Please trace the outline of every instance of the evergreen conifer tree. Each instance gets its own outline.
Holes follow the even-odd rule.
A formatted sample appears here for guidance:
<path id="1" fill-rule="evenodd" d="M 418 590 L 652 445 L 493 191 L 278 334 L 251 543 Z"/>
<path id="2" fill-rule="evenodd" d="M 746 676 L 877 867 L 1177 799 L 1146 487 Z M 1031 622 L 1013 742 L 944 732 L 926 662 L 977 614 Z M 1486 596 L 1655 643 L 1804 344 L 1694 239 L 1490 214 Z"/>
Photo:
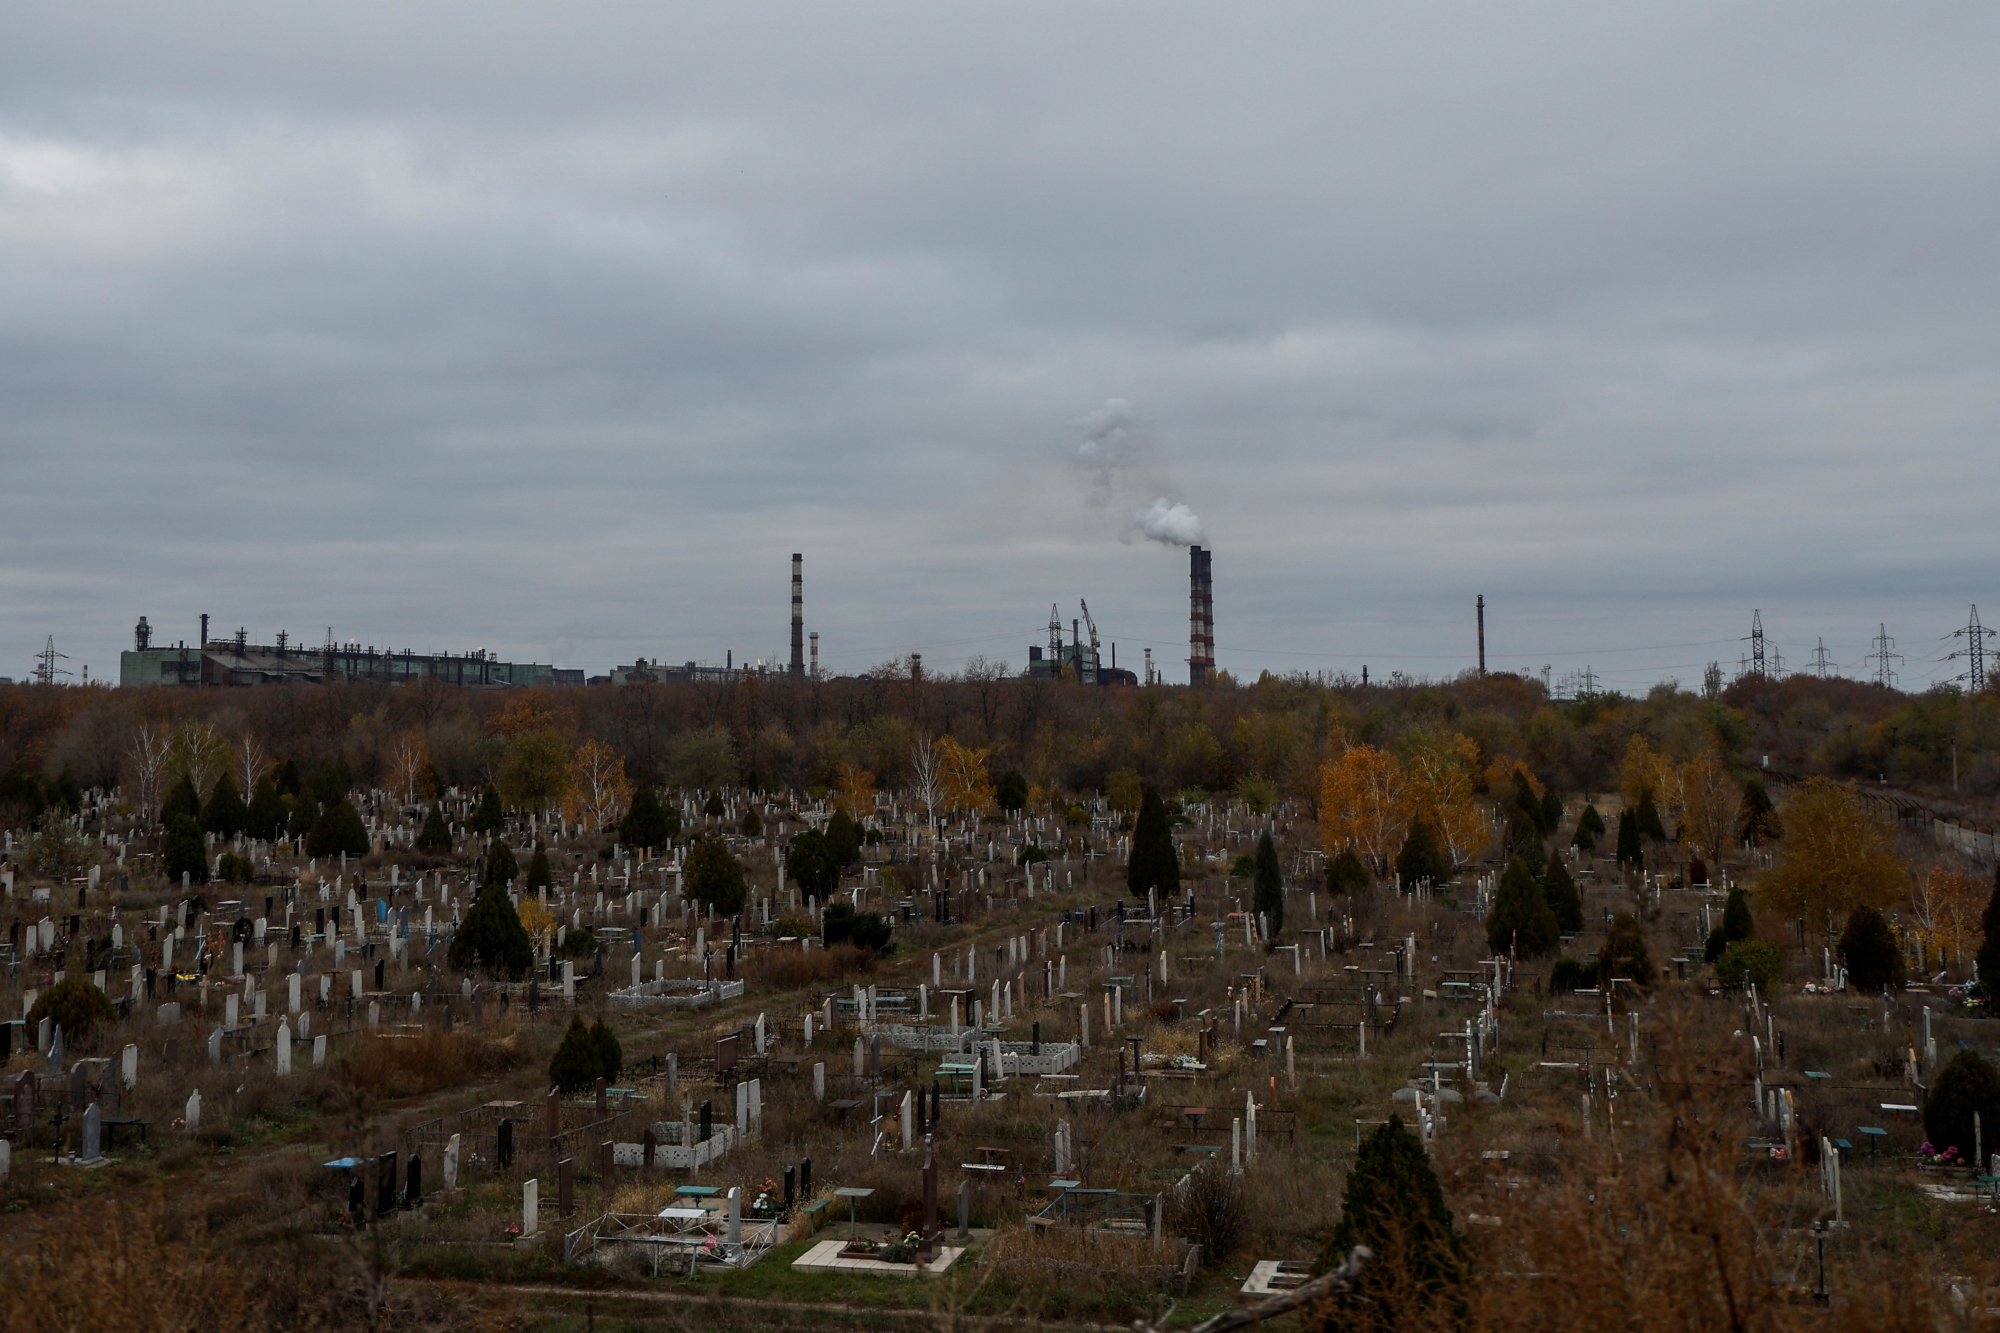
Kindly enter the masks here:
<path id="1" fill-rule="evenodd" d="M 273 842 L 283 835 L 288 818 L 284 798 L 270 779 L 266 778 L 258 783 L 247 810 L 245 831 L 254 837 Z"/>
<path id="2" fill-rule="evenodd" d="M 1328 893 L 1334 895 L 1364 891 L 1372 882 L 1368 870 L 1350 846 L 1343 849 L 1327 863 L 1326 884 Z"/>
<path id="3" fill-rule="evenodd" d="M 1987 1127 L 2000 1123 L 2000 1072 L 1976 1050 L 1966 1049 L 1957 1054 L 1938 1075 L 1924 1102 L 1923 1121 L 1926 1138 L 1936 1154 L 1943 1155 L 1947 1149 L 1956 1149 L 1956 1161 L 1973 1165 L 1979 1152 L 1995 1152 L 1994 1131 Z M 1978 1130 L 1974 1124 L 1974 1114 L 1978 1115 Z"/>
<path id="4" fill-rule="evenodd" d="M 1412 889 L 1420 882 L 1427 881 L 1433 886 L 1442 886 L 1456 874 L 1456 867 L 1438 841 L 1434 831 L 1429 822 L 1420 817 L 1412 821 L 1395 863 L 1396 872 L 1405 890 Z"/>
<path id="5" fill-rule="evenodd" d="M 343 799 L 323 809 L 307 834 L 306 853 L 309 857 L 337 856 L 343 852 L 352 857 L 366 856 L 371 848 L 366 830 L 353 806 Z"/>
<path id="6" fill-rule="evenodd" d="M 1363 1141 L 1345 1185 L 1340 1219 L 1318 1257 L 1314 1271 L 1321 1274 L 1341 1265 L 1355 1246 L 1366 1246 L 1373 1255 L 1325 1329 L 1387 1331 L 1432 1324 L 1426 1313 L 1456 1302 L 1469 1273 L 1469 1251 L 1445 1202 L 1438 1176 L 1421 1142 L 1393 1115 Z"/>
<path id="7" fill-rule="evenodd" d="M 1643 792 L 1634 816 L 1640 834 L 1653 841 L 1664 842 L 1668 840 L 1668 835 L 1663 825 L 1652 791 L 1648 789 Z"/>
<path id="8" fill-rule="evenodd" d="M 552 870 L 545 847 L 538 838 L 524 881 L 524 892 L 531 893 L 551 887 L 553 883 Z"/>
<path id="9" fill-rule="evenodd" d="M 455 932 L 448 955 L 451 966 L 462 973 L 478 969 L 496 978 L 521 979 L 534 964 L 534 948 L 503 883 L 486 883 Z"/>
<path id="10" fill-rule="evenodd" d="M 1994 890 L 1984 911 L 1981 922 L 1983 937 L 1976 956 L 1976 963 L 1981 993 L 1985 998 L 1989 1014 L 2000 1010 L 2000 1005 L 1995 1004 L 1995 997 L 2000 994 L 2000 866 L 1996 866 Z"/>
<path id="11" fill-rule="evenodd" d="M 1545 789 L 1541 799 L 1542 826 L 1544 837 L 1553 837 L 1559 830 L 1564 810 L 1564 805 L 1561 797 L 1557 795 L 1553 788 Z"/>
<path id="12" fill-rule="evenodd" d="M 1140 807 L 1131 838 L 1127 878 L 1128 891 L 1143 899 L 1149 889 L 1157 889 L 1162 899 L 1176 895 L 1180 888 L 1179 857 L 1172 838 L 1171 828 L 1164 804 L 1156 791 L 1149 785 L 1142 790 Z"/>
<path id="13" fill-rule="evenodd" d="M 1550 831 L 1542 827 L 1543 814 L 1541 804 L 1524 770 L 1518 767 L 1513 771 L 1514 806 L 1535 828 L 1538 836 L 1545 836 Z"/>
<path id="14" fill-rule="evenodd" d="M 244 831 L 249 813 L 232 774 L 225 769 L 215 782 L 202 813 L 202 824 L 205 832 L 212 833 L 222 838 L 230 838 Z"/>
<path id="15" fill-rule="evenodd" d="M 1578 827 L 1587 831 L 1595 837 L 1601 837 L 1608 831 L 1601 815 L 1593 804 L 1587 804 L 1579 816 Z"/>
<path id="16" fill-rule="evenodd" d="M 618 828 L 619 842 L 628 847 L 638 849 L 666 849 L 678 831 L 678 816 L 663 805 L 651 784 L 641 784 Z"/>
<path id="17" fill-rule="evenodd" d="M 746 805 L 744 816 L 740 826 L 742 835 L 747 838 L 755 838 L 763 836 L 764 822 L 755 804 Z"/>
<path id="18" fill-rule="evenodd" d="M 838 865 L 843 868 L 857 863 L 861 859 L 862 841 L 860 826 L 843 810 L 838 810 L 831 817 L 824 831 L 831 850 Z"/>
<path id="19" fill-rule="evenodd" d="M 1543 880 L 1545 896 L 1562 933 L 1580 932 L 1584 924 L 1580 893 L 1559 852 L 1552 848 L 1549 853 Z"/>
<path id="20" fill-rule="evenodd" d="M 1631 810 L 1620 811 L 1617 828 L 1616 859 L 1620 866 L 1643 871 L 1645 863 L 1640 826 Z"/>
<path id="21" fill-rule="evenodd" d="M 426 852 L 449 852 L 453 845 L 452 835 L 439 807 L 433 806 L 427 814 L 415 841 L 416 849 Z"/>
<path id="22" fill-rule="evenodd" d="M 823 831 L 807 828 L 791 839 L 786 859 L 786 869 L 793 880 L 799 884 L 802 895 L 808 899 L 825 900 L 838 890 L 841 866 L 831 838 Z"/>
<path id="23" fill-rule="evenodd" d="M 495 838 L 490 841 L 481 868 L 481 886 L 497 885 L 505 890 L 519 874 L 518 860 L 503 839 Z"/>
<path id="24" fill-rule="evenodd" d="M 1873 907 L 1861 905 L 1851 913 L 1838 945 L 1838 954 L 1847 970 L 1849 984 L 1860 993 L 1873 994 L 1892 989 L 1900 990 L 1905 982 L 1902 952 L 1886 919 Z"/>
<path id="25" fill-rule="evenodd" d="M 275 784 L 279 796 L 290 796 L 297 797 L 302 794 L 302 784 L 298 767 L 292 759 L 288 759 L 280 766 Z"/>
<path id="26" fill-rule="evenodd" d="M 1252 902 L 1252 909 L 1264 923 L 1271 940 L 1275 941 L 1284 924 L 1284 899 L 1281 866 L 1270 831 L 1266 829 L 1260 836 L 1256 847 Z"/>
<path id="27" fill-rule="evenodd" d="M 730 918 L 741 912 L 747 897 L 747 884 L 743 868 L 719 837 L 703 837 L 688 854 L 683 877 L 684 892 L 689 900 L 702 905 L 713 915 Z"/>
<path id="28" fill-rule="evenodd" d="M 1521 957 L 1536 957 L 1550 952 L 1558 942 L 1560 932 L 1558 922 L 1536 877 L 1521 858 L 1513 857 L 1510 861 L 1495 892 L 1486 925 L 1488 944 L 1497 953 L 1513 950 Z"/>
<path id="29" fill-rule="evenodd" d="M 163 826 L 170 825 L 172 820 L 177 817 L 189 819 L 199 825 L 202 813 L 200 796 L 190 776 L 184 772 L 178 782 L 174 785 L 162 806 L 161 821 Z"/>
<path id="30" fill-rule="evenodd" d="M 1645 944 L 1643 927 L 1632 913 L 1620 913 L 1614 918 L 1598 958 L 1598 977 L 1607 982 L 1614 977 L 1626 979 L 1641 987 L 1651 987 L 1656 972 Z"/>
<path id="31" fill-rule="evenodd" d="M 1741 886 L 1734 886 L 1728 892 L 1721 921 L 1710 933 L 1705 948 L 1705 959 L 1713 964 L 1731 944 L 1755 937 L 1754 920 L 1745 894 Z"/>
<path id="32" fill-rule="evenodd" d="M 1001 810 L 1010 815 L 1018 812 L 1026 806 L 1029 793 L 1028 785 L 1023 775 L 1016 770 L 1009 770 L 1000 777 L 995 788 L 996 802 Z"/>
<path id="33" fill-rule="evenodd" d="M 484 836 L 490 836 L 501 831 L 505 823 L 504 811 L 496 788 L 489 786 L 483 793 L 478 804 L 466 820 L 464 827 L 468 833 Z"/>
<path id="34" fill-rule="evenodd" d="M 185 873 L 193 883 L 206 883 L 210 875 L 204 838 L 198 825 L 192 818 L 177 814 L 167 825 L 162 852 L 163 868 L 170 881 L 177 885 Z"/>
<path id="35" fill-rule="evenodd" d="M 1740 839 L 1755 846 L 1776 835 L 1777 822 L 1775 808 L 1767 792 L 1762 777 L 1753 775 L 1745 784 L 1742 805 L 1743 822 L 1740 831 Z"/>
<path id="36" fill-rule="evenodd" d="M 572 1095 L 591 1089 L 602 1074 L 602 1053 L 596 1038 L 580 1016 L 573 1016 L 572 1021 L 550 1062 L 549 1079 L 551 1086 L 564 1095 Z"/>
<path id="37" fill-rule="evenodd" d="M 1533 816 L 1518 807 L 1508 811 L 1507 826 L 1503 841 L 1504 848 L 1508 855 L 1519 856 L 1539 864 L 1542 857 L 1542 836 L 1537 816 Z"/>
<path id="38" fill-rule="evenodd" d="M 623 1069 L 622 1046 L 601 1016 L 596 1019 L 591 1029 L 591 1035 L 599 1055 L 599 1075 L 608 1080 L 615 1080 Z"/>

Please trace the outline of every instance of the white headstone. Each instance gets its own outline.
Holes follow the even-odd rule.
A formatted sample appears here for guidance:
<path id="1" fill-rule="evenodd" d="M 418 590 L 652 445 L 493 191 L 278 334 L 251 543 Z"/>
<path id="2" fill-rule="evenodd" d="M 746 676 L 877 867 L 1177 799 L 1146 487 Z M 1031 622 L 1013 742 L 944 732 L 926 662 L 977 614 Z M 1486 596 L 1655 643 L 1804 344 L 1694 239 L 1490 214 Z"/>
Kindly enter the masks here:
<path id="1" fill-rule="evenodd" d="M 222 1058 L 222 1049 L 223 1031 L 222 1027 L 216 1027 L 209 1036 L 207 1047 L 209 1062 L 214 1065 L 220 1065 Z"/>
<path id="2" fill-rule="evenodd" d="M 313 1049 L 312 1064 L 314 1068 L 324 1067 L 325 1062 L 327 1043 L 327 1038 L 324 1033 L 313 1037 Z"/>
<path id="3" fill-rule="evenodd" d="M 459 1133 L 454 1133 L 448 1141 L 443 1153 L 441 1172 L 444 1188 L 448 1191 L 455 1188 L 458 1172 L 461 1140 Z"/>
<path id="4" fill-rule="evenodd" d="M 523 1237 L 537 1234 L 539 1222 L 539 1183 L 537 1178 L 530 1178 L 523 1182 L 522 1225 L 521 1230 Z"/>
<path id="5" fill-rule="evenodd" d="M 201 1096 L 198 1088 L 190 1092 L 186 1102 L 184 1116 L 184 1126 L 190 1133 L 197 1129 L 199 1125 L 201 1110 Z"/>
<path id="6" fill-rule="evenodd" d="M 139 1049 L 136 1042 L 123 1047 L 121 1062 L 121 1085 L 128 1091 L 135 1089 L 138 1078 L 138 1067 Z"/>
<path id="7" fill-rule="evenodd" d="M 277 1075 L 289 1075 L 292 1071 L 292 1035 L 290 1027 L 286 1024 L 280 1022 L 277 1026 L 277 1036 L 275 1060 Z"/>

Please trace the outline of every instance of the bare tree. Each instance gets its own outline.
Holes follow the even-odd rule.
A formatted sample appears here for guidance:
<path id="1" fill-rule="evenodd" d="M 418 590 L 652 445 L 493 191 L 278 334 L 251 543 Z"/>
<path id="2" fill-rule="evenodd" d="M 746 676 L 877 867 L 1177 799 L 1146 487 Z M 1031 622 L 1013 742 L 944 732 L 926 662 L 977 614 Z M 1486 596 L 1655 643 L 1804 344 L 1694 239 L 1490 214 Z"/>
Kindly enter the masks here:
<path id="1" fill-rule="evenodd" d="M 927 823 L 934 835 L 936 828 L 936 810 L 943 797 L 943 781 L 940 763 L 932 741 L 925 735 L 915 742 L 912 753 L 912 790 L 915 798 L 925 806 Z"/>
<path id="2" fill-rule="evenodd" d="M 150 724 L 142 724 L 136 730 L 125 757 L 134 803 L 143 821 L 149 824 L 156 820 L 163 797 L 162 789 L 168 768 L 171 747 L 160 728 Z"/>
<path id="3" fill-rule="evenodd" d="M 239 741 L 234 755 L 240 792 L 244 800 L 249 800 L 265 774 L 272 766 L 266 750 L 259 739 L 253 734 L 246 732 Z"/>
<path id="4" fill-rule="evenodd" d="M 428 754 L 422 736 L 413 732 L 399 738 L 390 756 L 390 774 L 399 800 L 405 805 L 415 804 L 417 798 L 417 790 L 428 762 Z"/>

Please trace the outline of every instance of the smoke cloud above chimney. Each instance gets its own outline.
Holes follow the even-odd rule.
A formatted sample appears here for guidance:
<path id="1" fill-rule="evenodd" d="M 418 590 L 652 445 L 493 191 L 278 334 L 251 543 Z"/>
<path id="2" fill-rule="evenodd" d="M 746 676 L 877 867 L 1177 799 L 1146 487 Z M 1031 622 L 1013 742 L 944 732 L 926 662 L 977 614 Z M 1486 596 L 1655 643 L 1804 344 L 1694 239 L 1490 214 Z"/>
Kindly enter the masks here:
<path id="1" fill-rule="evenodd" d="M 1200 520 L 1185 503 L 1172 499 L 1174 488 L 1154 461 L 1149 421 L 1133 403 L 1121 398 L 1111 398 L 1073 422 L 1085 435 L 1074 458 L 1087 477 L 1085 503 L 1094 510 L 1126 510 L 1129 514 L 1118 536 L 1127 544 L 1140 538 L 1182 548 L 1204 540 Z"/>

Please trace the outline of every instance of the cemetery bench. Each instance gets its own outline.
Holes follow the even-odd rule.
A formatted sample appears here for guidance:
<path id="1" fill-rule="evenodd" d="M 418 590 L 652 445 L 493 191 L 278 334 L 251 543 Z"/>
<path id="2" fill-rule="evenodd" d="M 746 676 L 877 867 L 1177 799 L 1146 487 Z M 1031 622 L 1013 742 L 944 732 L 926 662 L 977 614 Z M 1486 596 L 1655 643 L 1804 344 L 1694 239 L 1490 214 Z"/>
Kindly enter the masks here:
<path id="1" fill-rule="evenodd" d="M 822 1197 L 805 1204 L 801 1210 L 807 1220 L 808 1236 L 815 1234 L 823 1221 L 823 1216 L 829 1207 L 832 1200 L 828 1197 Z"/>
<path id="2" fill-rule="evenodd" d="M 142 1142 L 147 1142 L 151 1121 L 135 1118 L 105 1118 L 100 1122 L 105 1134 L 103 1147 L 108 1150 L 115 1144 L 116 1130 L 121 1127 L 138 1129 L 138 1135 Z"/>
<path id="3" fill-rule="evenodd" d="M 1888 1130 L 1879 1127 L 1859 1126 L 1856 1131 L 1868 1139 L 1871 1151 L 1871 1158 L 1875 1156 L 1879 1142 L 1888 1138 Z"/>
<path id="4" fill-rule="evenodd" d="M 1904 1114 L 1915 1114 L 1920 1110 L 1917 1106 L 1906 1104 L 1881 1103 L 1879 1108 L 1884 1111 L 1890 1112 L 1896 1116 L 1896 1123 L 1900 1126 Z"/>
<path id="5" fill-rule="evenodd" d="M 1838 1153 L 1840 1162 L 1844 1165 L 1852 1149 L 1851 1142 L 1843 1138 L 1834 1138 L 1832 1142 Z"/>

